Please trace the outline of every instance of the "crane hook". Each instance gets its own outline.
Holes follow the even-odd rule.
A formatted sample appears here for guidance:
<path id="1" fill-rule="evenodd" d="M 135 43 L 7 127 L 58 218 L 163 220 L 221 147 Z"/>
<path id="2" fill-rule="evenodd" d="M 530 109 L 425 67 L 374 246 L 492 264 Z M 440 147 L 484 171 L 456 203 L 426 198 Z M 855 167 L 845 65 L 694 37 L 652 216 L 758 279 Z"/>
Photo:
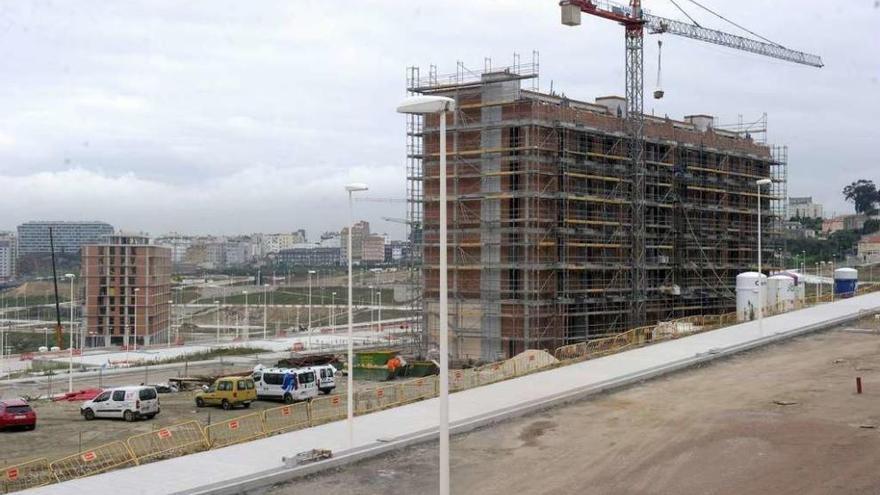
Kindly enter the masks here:
<path id="1" fill-rule="evenodd" d="M 659 100 L 663 98 L 664 94 L 661 84 L 661 78 L 662 44 L 662 40 L 658 40 L 658 62 L 657 81 L 656 88 L 653 93 L 654 98 Z"/>

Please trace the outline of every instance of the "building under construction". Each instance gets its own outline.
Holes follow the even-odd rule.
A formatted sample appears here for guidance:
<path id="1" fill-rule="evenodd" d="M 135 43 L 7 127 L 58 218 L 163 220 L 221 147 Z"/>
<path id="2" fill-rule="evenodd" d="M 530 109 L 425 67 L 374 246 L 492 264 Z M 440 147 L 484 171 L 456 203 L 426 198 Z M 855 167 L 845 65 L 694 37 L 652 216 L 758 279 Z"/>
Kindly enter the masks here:
<path id="1" fill-rule="evenodd" d="M 454 97 L 458 107 L 447 116 L 450 353 L 460 358 L 492 360 L 531 348 L 552 349 L 560 345 L 613 334 L 631 328 L 632 258 L 631 165 L 624 125 L 626 102 L 620 97 L 604 97 L 588 102 L 537 90 L 538 60 L 522 65 L 516 56 L 514 66 L 473 72 L 460 65 L 454 76 L 438 76 L 433 66 L 425 77 L 415 67 L 408 69 L 408 92 Z M 735 274 L 757 267 L 758 194 L 756 180 L 769 177 L 774 181 L 761 192 L 765 270 L 775 267 L 778 238 L 775 219 L 784 216 L 786 189 L 786 148 L 768 146 L 740 129 L 721 130 L 708 115 L 691 115 L 681 120 L 645 115 L 647 181 L 644 213 L 647 287 L 646 316 L 648 323 L 694 314 L 713 314 L 733 311 Z M 439 196 L 439 117 L 410 115 L 407 119 L 409 216 L 422 295 L 420 303 L 429 341 L 436 342 L 438 324 Z"/>

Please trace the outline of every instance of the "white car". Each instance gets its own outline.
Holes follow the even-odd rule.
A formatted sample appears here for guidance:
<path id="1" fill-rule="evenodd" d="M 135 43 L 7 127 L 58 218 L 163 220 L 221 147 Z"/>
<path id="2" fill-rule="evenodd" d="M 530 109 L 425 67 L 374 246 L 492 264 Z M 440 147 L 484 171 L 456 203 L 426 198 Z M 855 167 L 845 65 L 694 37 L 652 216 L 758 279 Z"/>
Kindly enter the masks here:
<path id="1" fill-rule="evenodd" d="M 87 420 L 92 420 L 96 418 L 120 418 L 130 421 L 142 418 L 151 419 L 160 413 L 160 405 L 156 388 L 148 386 L 129 386 L 106 390 L 93 399 L 85 402 L 80 409 L 81 415 Z"/>
<path id="2" fill-rule="evenodd" d="M 335 376 L 337 369 L 329 364 L 318 366 L 310 367 L 315 373 L 318 390 L 325 394 L 331 393 L 336 387 Z"/>
<path id="3" fill-rule="evenodd" d="M 258 399 L 282 400 L 288 404 L 298 401 L 308 400 L 318 395 L 315 372 L 308 368 L 267 368 L 257 365 L 252 376 L 256 387 Z"/>

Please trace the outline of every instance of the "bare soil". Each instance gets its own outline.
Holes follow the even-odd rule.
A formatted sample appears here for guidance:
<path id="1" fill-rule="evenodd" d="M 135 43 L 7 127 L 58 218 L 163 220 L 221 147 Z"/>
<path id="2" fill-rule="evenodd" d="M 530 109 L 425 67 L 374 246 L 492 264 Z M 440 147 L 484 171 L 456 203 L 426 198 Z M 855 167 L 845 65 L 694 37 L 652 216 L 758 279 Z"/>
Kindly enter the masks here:
<path id="1" fill-rule="evenodd" d="M 37 428 L 33 431 L 14 430 L 0 431 L 0 468 L 43 457 L 52 460 L 112 442 L 125 440 L 130 436 L 193 420 L 199 421 L 203 426 L 271 408 L 282 406 L 283 402 L 257 400 L 247 409 L 240 407 L 225 411 L 218 407 L 196 408 L 194 400 L 195 392 L 159 394 L 161 413 L 152 420 L 141 420 L 130 423 L 115 419 L 98 419 L 87 422 L 79 413 L 80 402 L 33 401 L 32 405 L 38 416 Z M 131 378 L 114 377 L 114 385 L 138 384 Z M 345 394 L 345 381 L 343 376 L 333 394 Z M 355 382 L 356 388 L 376 385 L 370 382 Z"/>
<path id="2" fill-rule="evenodd" d="M 650 381 L 632 387 L 454 437 L 452 441 L 452 492 L 486 495 L 583 493 L 610 494 L 880 494 L 880 371 L 880 334 L 862 329 L 850 329 L 807 336 Z M 271 494 L 320 493 L 324 495 L 437 493 L 437 443 L 427 443 L 357 464 L 274 487 Z M 855 394 L 855 377 L 862 377 L 864 394 Z"/>

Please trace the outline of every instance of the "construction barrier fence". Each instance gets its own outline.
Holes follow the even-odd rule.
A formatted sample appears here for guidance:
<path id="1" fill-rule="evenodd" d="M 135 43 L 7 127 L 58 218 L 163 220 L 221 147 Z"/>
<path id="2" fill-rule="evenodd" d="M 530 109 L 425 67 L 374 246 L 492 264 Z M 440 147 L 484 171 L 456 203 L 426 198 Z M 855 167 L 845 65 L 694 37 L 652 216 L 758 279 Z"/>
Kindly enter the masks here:
<path id="1" fill-rule="evenodd" d="M 126 443 L 129 449 L 139 463 L 143 463 L 198 452 L 209 448 L 208 441 L 200 424 L 196 420 L 175 425 L 161 428 L 152 432 L 136 435 L 127 439 Z"/>
<path id="2" fill-rule="evenodd" d="M 309 405 L 310 409 L 310 414 L 311 426 L 313 426 L 342 419 L 347 417 L 347 397 L 339 395 L 335 395 L 312 399 Z"/>
<path id="3" fill-rule="evenodd" d="M 438 381 L 437 376 L 431 376 L 407 381 L 400 384 L 400 396 L 403 403 L 408 403 L 433 397 L 437 395 L 438 391 Z"/>
<path id="4" fill-rule="evenodd" d="M 137 461 L 127 446 L 125 442 L 118 441 L 62 458 L 50 463 L 50 468 L 55 479 L 59 482 L 90 476 L 114 469 L 136 465 Z"/>
<path id="5" fill-rule="evenodd" d="M 54 482 L 47 458 L 38 459 L 15 465 L 4 467 L 0 475 L 0 493 L 9 493 L 21 490 L 47 485 Z"/>
<path id="6" fill-rule="evenodd" d="M 243 416 L 210 425 L 204 428 L 208 443 L 211 449 L 215 449 L 263 437 L 267 434 L 264 429 L 263 416 L 259 413 L 252 413 Z"/>
<path id="7" fill-rule="evenodd" d="M 355 414 L 361 415 L 399 405 L 403 403 L 401 398 L 402 394 L 398 384 L 389 384 L 370 389 L 357 391 L 355 395 Z"/>
<path id="8" fill-rule="evenodd" d="M 299 403 L 291 404 L 263 411 L 263 417 L 264 429 L 267 434 L 273 434 L 308 427 L 310 423 L 310 409 L 308 401 Z"/>

